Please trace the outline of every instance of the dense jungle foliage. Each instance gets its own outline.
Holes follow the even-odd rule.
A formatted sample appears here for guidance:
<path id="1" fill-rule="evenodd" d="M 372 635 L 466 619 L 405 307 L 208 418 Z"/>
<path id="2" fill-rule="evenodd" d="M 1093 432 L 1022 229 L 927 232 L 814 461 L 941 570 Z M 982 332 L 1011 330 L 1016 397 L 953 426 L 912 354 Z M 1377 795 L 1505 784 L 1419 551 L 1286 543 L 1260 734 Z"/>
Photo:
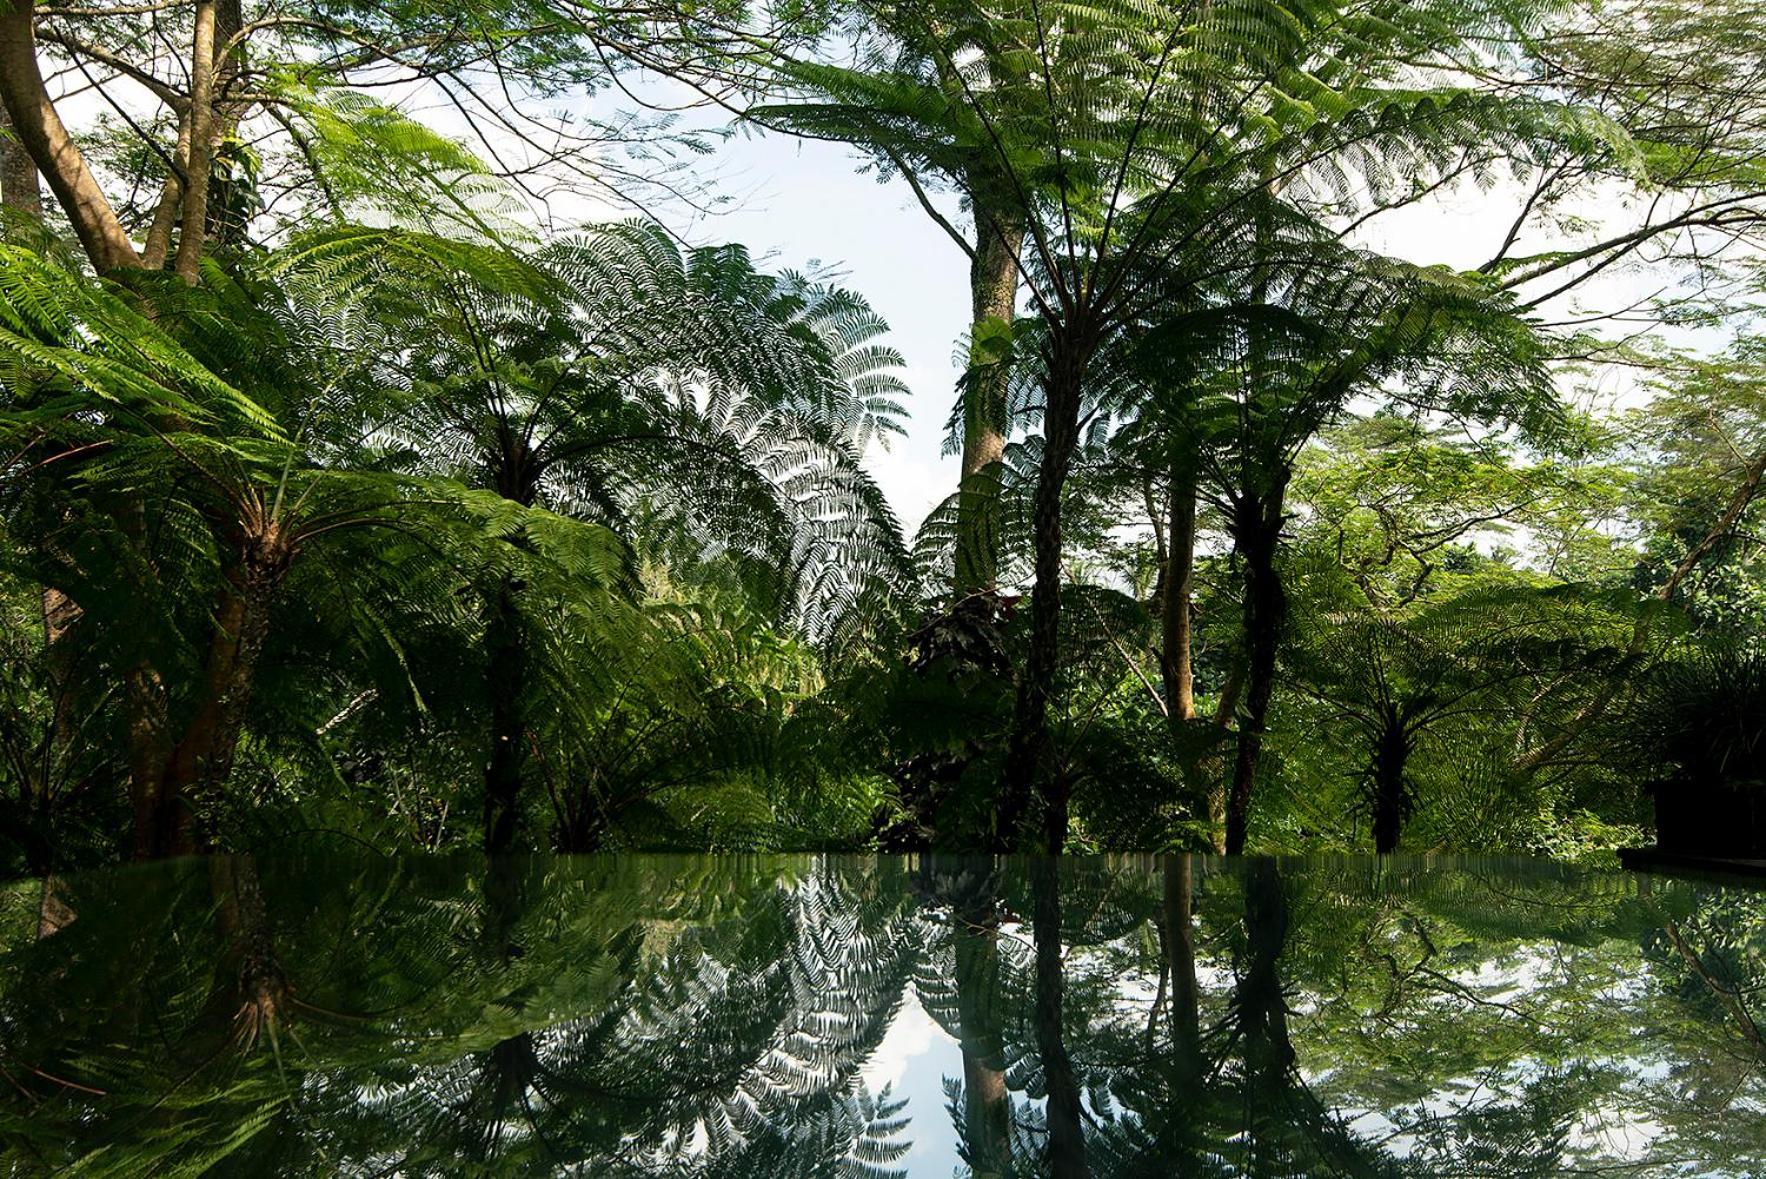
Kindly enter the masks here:
<path id="1" fill-rule="evenodd" d="M 1766 476 L 1766 348 L 1756 334 L 1766 202 L 1766 15 L 1749 0 L 968 0 L 657 3 L 205 0 L 8 4 L 0 14 L 0 845 L 8 873 L 273 844 L 317 832 L 382 849 L 1526 850 L 1570 857 L 1648 838 L 1652 792 L 1686 801 L 1766 780 L 1761 479 Z M 908 388 L 884 321 L 838 271 L 773 267 L 738 246 L 685 243 L 670 212 L 719 195 L 697 162 L 727 130 L 831 140 L 903 192 L 969 262 L 971 318 L 948 325 L 967 361 L 957 389 Z M 909 412 L 947 425 L 960 473 L 927 519 L 897 519 L 869 464 L 905 431 Z M 1420 263 L 1395 243 L 1464 232 L 1450 206 L 1473 205 L 1494 249 L 1471 269 Z"/>

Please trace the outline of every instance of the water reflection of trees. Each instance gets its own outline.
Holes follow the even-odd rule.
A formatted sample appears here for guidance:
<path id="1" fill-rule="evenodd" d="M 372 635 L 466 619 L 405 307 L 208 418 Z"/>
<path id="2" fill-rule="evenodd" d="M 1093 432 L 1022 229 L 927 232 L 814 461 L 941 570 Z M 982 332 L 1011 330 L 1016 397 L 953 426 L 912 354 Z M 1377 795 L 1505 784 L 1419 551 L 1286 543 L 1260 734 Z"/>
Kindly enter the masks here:
<path id="1" fill-rule="evenodd" d="M 250 943 L 269 947 L 287 986 L 258 1019 L 259 1042 L 242 1041 L 233 1014 L 261 971 L 241 971 L 226 917 L 243 861 L 208 880 L 181 865 L 158 872 L 150 890 L 103 881 L 71 901 L 79 916 L 53 937 L 18 947 L 8 956 L 1 1022 L 17 1106 L 7 1106 L 8 1161 L 49 1170 L 110 1146 L 161 1169 L 195 1172 L 220 1162 L 237 1174 L 354 1173 L 833 1174 L 845 1163 L 885 1164 L 902 1149 L 896 1104 L 862 1093 L 852 1081 L 888 1025 L 917 955 L 901 873 L 889 864 L 816 870 L 807 862 L 586 860 L 506 866 L 466 892 L 458 866 L 316 863 L 261 867 L 269 924 Z"/>
<path id="2" fill-rule="evenodd" d="M 0 895 L 0 1171 L 28 1175 L 76 1165 L 95 1173 L 270 1173 L 902 1176 L 911 1139 L 942 1140 L 974 1176 L 1554 1174 L 1631 1162 L 1630 1174 L 1742 1171 L 1766 1152 L 1766 1054 L 1753 1005 L 1766 982 L 1766 908 L 1754 892 L 1546 866 L 1188 860 L 1069 861 L 620 858 L 469 863 L 321 856 L 180 863 L 16 886 Z M 909 994 L 952 1039 L 962 1067 L 945 1080 L 948 1110 L 910 1109 L 860 1079 Z"/>

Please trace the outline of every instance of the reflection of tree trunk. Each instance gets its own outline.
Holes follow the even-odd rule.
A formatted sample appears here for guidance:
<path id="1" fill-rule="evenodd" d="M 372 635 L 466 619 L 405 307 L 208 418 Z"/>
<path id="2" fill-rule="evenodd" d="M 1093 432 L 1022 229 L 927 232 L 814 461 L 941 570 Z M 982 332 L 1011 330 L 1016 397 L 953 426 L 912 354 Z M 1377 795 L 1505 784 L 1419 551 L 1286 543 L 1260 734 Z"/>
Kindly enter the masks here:
<path id="1" fill-rule="evenodd" d="M 484 888 L 484 913 L 483 940 L 489 952 L 506 961 L 522 956 L 524 949 L 515 942 L 516 927 L 526 907 L 529 893 L 529 864 L 518 858 L 502 857 L 489 861 Z"/>
<path id="2" fill-rule="evenodd" d="M 1245 942 L 1234 991 L 1232 1015 L 1245 1060 L 1245 1104 L 1251 1120 L 1246 1126 L 1247 1172 L 1254 1175 L 1269 1172 L 1384 1177 L 1398 1173 L 1373 1148 L 1359 1142 L 1309 1089 L 1300 1074 L 1287 1020 L 1288 1011 L 1279 968 L 1291 922 L 1285 886 L 1275 860 L 1257 857 L 1247 865 L 1245 877 Z"/>
<path id="3" fill-rule="evenodd" d="M 1057 859 L 1042 855 L 1032 863 L 1036 989 L 1033 1013 L 1037 1043 L 1047 1092 L 1048 1155 L 1052 1179 L 1082 1179 L 1090 1174 L 1085 1152 L 1080 1091 L 1066 1046 L 1063 1025 L 1062 922 Z"/>
<path id="4" fill-rule="evenodd" d="M 1245 592 L 1243 623 L 1247 659 L 1246 704 L 1240 727 L 1237 755 L 1228 800 L 1225 849 L 1231 855 L 1244 851 L 1253 789 L 1275 681 L 1280 638 L 1289 605 L 1275 562 L 1283 516 L 1283 497 L 1280 490 L 1268 498 L 1248 492 L 1235 507 L 1233 526 L 1235 541 L 1244 564 Z"/>
<path id="5" fill-rule="evenodd" d="M 1049 853 L 1060 853 L 1066 839 L 1068 786 L 1064 774 L 1047 772 L 1047 714 L 1058 668 L 1062 545 L 1061 501 L 1071 460 L 1078 441 L 1078 423 L 1083 382 L 1092 347 L 1081 330 L 1070 326 L 1051 344 L 1045 389 L 1044 448 L 1033 508 L 1034 575 L 1029 646 L 1019 688 L 1004 775 L 1005 794 L 998 819 L 995 844 L 1005 851 L 1014 846 L 1019 823 L 1039 789 L 1044 809 L 1044 846 Z"/>
<path id="6" fill-rule="evenodd" d="M 1262 1127 L 1272 1126 L 1279 1142 L 1283 1120 L 1289 1117 L 1290 1076 L 1296 1057 L 1289 1037 L 1286 1006 L 1279 974 L 1279 960 L 1286 941 L 1289 917 L 1282 881 L 1275 861 L 1258 857 L 1247 866 L 1244 881 L 1244 947 L 1238 969 L 1232 1003 L 1234 1026 L 1245 1064 L 1245 1105 L 1248 1119 L 1243 1136 L 1248 1174 L 1262 1174 L 1272 1163 L 1278 1171 L 1283 1159 L 1262 1157 L 1264 1152 L 1280 1148 L 1266 1141 Z"/>
<path id="7" fill-rule="evenodd" d="M 528 1094 L 539 1079 L 542 1069 L 534 1037 L 530 1031 L 497 1042 L 484 1057 L 483 1076 L 487 1105 L 478 1141 L 481 1157 L 488 1160 L 496 1157 L 504 1140 L 503 1127 L 518 1110 L 525 1110 L 532 1117 Z"/>
<path id="8" fill-rule="evenodd" d="M 952 910 L 957 929 L 954 937 L 955 977 L 959 1040 L 963 1060 L 965 1137 L 970 1150 L 972 1167 L 977 1178 L 1011 1172 L 1010 1107 L 1006 1080 L 1004 1040 L 1000 1025 L 1000 964 L 998 946 L 999 903 L 990 889 L 970 891 Z"/>
<path id="9" fill-rule="evenodd" d="M 1200 1030 L 1200 990 L 1196 975 L 1193 912 L 1193 863 L 1189 855 L 1166 856 L 1163 865 L 1163 914 L 1165 926 L 1167 967 L 1170 977 L 1171 1034 L 1181 1082 L 1189 1089 L 1199 1085 L 1204 1071 Z"/>
<path id="10" fill-rule="evenodd" d="M 957 514 L 954 587 L 958 596 L 996 589 L 1000 540 L 1001 465 L 1008 430 L 1009 332 L 1015 313 L 1019 277 L 1018 259 L 1025 231 L 1009 219 L 978 207 L 976 213 L 976 240 L 970 275 L 972 305 L 971 358 L 963 394 L 963 450 Z"/>
<path id="11" fill-rule="evenodd" d="M 527 1106 L 526 1096 L 542 1071 L 535 1039 L 528 1031 L 498 1041 L 482 1058 L 481 1081 L 475 1088 L 486 1099 L 482 1110 L 463 1108 L 458 1111 L 462 1124 L 482 1116 L 477 1142 L 482 1159 L 494 1157 L 502 1140 L 501 1129 L 515 1110 Z M 528 865 L 520 860 L 502 856 L 491 861 L 485 882 L 483 940 L 489 953 L 504 965 L 525 954 L 525 948 L 517 940 L 518 925 L 528 905 L 530 878 Z"/>
<path id="12" fill-rule="evenodd" d="M 1688 944 L 1675 921 L 1670 919 L 1665 921 L 1663 928 L 1670 941 L 1691 971 L 1735 1021 L 1738 1029 L 1758 1053 L 1766 1058 L 1766 1037 L 1743 1003 L 1741 991 L 1725 986 L 1713 977 L 1705 966 L 1701 955 Z M 1647 885 L 1648 881 L 1645 876 L 1642 881 Z"/>
<path id="13" fill-rule="evenodd" d="M 1273 1083 L 1293 1066 L 1295 1059 L 1286 1021 L 1287 1010 L 1279 975 L 1279 963 L 1288 932 L 1289 914 L 1283 883 L 1275 861 L 1259 857 L 1248 866 L 1245 882 L 1245 924 L 1246 946 L 1243 968 L 1235 989 L 1236 1015 L 1252 1076 Z"/>
<path id="14" fill-rule="evenodd" d="M 1396 851 L 1409 804 L 1406 776 L 1407 759 L 1411 750 L 1411 741 L 1402 717 L 1388 713 L 1378 735 L 1370 769 L 1372 792 L 1372 825 L 1377 853 L 1388 854 Z"/>
<path id="15" fill-rule="evenodd" d="M 237 985 L 231 996 L 224 992 L 218 997 L 232 1008 L 235 1040 L 247 1048 L 266 1032 L 273 1036 L 291 1001 L 291 988 L 277 956 L 261 884 L 254 859 L 244 856 L 215 856 L 210 862 L 210 878 L 217 905 L 218 920 L 229 943 L 226 962 L 234 968 L 230 984 Z"/>

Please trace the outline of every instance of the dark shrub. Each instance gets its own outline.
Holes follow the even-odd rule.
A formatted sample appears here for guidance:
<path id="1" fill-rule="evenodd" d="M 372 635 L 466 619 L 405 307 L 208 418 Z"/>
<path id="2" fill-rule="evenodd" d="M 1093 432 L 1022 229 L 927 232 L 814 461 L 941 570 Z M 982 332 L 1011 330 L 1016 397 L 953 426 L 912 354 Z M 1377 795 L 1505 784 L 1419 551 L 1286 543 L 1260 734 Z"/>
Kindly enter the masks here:
<path id="1" fill-rule="evenodd" d="M 1647 779 L 1656 804 L 1658 846 L 1664 849 L 1710 855 L 1766 856 L 1766 654 L 1729 647 L 1712 647 L 1659 664 L 1648 677 L 1631 710 L 1626 753 Z"/>

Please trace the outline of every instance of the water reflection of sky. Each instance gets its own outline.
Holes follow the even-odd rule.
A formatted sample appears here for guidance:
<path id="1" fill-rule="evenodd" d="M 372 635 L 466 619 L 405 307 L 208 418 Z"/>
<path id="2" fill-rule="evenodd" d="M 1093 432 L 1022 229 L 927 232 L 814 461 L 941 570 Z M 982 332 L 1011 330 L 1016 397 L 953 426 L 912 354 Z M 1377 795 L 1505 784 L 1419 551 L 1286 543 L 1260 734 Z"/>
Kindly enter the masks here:
<path id="1" fill-rule="evenodd" d="M 877 1093 L 887 1085 L 894 1096 L 908 1100 L 904 1113 L 912 1119 L 909 1134 L 914 1144 L 902 1163 L 911 1175 L 945 1175 L 961 1171 L 955 1131 L 946 1108 L 945 1079 L 962 1077 L 962 1058 L 958 1044 L 930 1017 L 910 990 L 880 1045 L 860 1072 L 866 1086 Z"/>

